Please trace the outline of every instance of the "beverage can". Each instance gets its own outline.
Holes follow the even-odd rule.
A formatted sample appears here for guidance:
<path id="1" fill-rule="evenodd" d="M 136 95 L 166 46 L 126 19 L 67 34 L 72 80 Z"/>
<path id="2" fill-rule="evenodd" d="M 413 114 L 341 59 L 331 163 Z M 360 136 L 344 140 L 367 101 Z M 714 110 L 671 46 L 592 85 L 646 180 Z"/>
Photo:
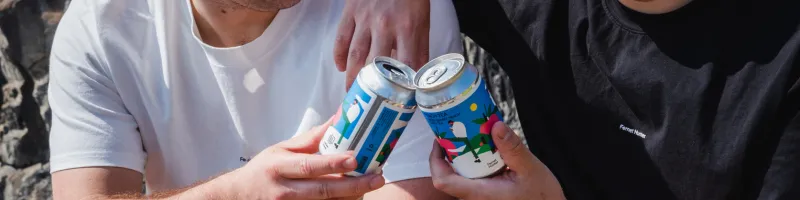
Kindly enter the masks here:
<path id="1" fill-rule="evenodd" d="M 324 155 L 353 151 L 358 164 L 356 170 L 344 174 L 350 176 L 359 176 L 374 173 L 385 163 L 416 109 L 415 92 L 413 81 L 415 74 L 414 70 L 402 63 L 391 58 L 379 56 L 360 70 L 356 79 L 342 102 L 341 108 L 341 116 L 327 129 L 319 146 L 320 153 Z"/>
<path id="2" fill-rule="evenodd" d="M 480 76 L 475 67 L 467 63 L 463 56 L 459 54 L 447 54 L 434 59 L 423 66 L 417 73 L 414 82 L 417 89 L 416 98 L 420 110 L 433 131 L 446 159 L 458 174 L 468 178 L 481 178 L 490 176 L 505 169 L 505 164 L 499 153 L 491 135 L 491 129 L 494 123 L 503 121 L 502 114 L 498 109 L 487 89 L 484 81 Z"/>

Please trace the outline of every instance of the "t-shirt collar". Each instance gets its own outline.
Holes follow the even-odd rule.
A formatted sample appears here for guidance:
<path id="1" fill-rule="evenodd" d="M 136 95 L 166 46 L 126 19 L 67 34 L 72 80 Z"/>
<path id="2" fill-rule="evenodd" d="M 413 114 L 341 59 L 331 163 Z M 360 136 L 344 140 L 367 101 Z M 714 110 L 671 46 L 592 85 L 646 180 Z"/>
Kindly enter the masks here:
<path id="1" fill-rule="evenodd" d="M 302 1 L 293 7 L 281 10 L 262 34 L 254 40 L 243 45 L 223 48 L 211 46 L 202 41 L 196 23 L 192 14 L 193 9 L 190 0 L 183 0 L 187 2 L 187 13 L 190 20 L 193 39 L 201 46 L 211 64 L 218 67 L 255 67 L 256 63 L 260 63 L 272 53 L 293 30 L 297 20 L 299 20 L 299 15 L 304 9 L 303 5 L 305 1 Z"/>

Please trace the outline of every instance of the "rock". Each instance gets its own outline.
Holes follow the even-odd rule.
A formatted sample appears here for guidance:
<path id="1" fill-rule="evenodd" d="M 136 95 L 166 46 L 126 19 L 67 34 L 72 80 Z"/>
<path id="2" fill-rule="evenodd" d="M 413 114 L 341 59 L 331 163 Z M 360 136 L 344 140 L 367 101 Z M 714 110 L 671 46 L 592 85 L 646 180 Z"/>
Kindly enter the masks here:
<path id="1" fill-rule="evenodd" d="M 52 191 L 49 170 L 49 164 L 42 164 L 40 163 L 26 168 L 22 170 L 18 170 L 5 178 L 3 182 L 5 183 L 4 196 L 7 199 L 22 199 L 41 200 L 52 199 L 51 195 Z"/>
<path id="2" fill-rule="evenodd" d="M 503 117 L 507 125 L 517 133 L 524 138 L 523 131 L 518 116 L 514 99 L 514 95 L 511 89 L 511 82 L 507 75 L 502 69 L 496 60 L 487 52 L 481 48 L 468 37 L 464 37 L 464 44 L 465 56 L 469 62 L 476 66 L 486 81 L 487 87 L 500 110 L 503 112 Z"/>
<path id="3" fill-rule="evenodd" d="M 51 195 L 48 156 L 48 134 L 50 122 L 50 111 L 46 93 L 48 82 L 48 62 L 53 34 L 65 8 L 69 1 L 61 0 L 0 0 L 0 60 L 0 85 L 2 89 L 2 103 L 0 107 L 0 186 L 4 194 L 0 199 L 49 199 Z"/>
<path id="4" fill-rule="evenodd" d="M 6 187 L 6 185 L 9 185 L 7 179 L 9 176 L 17 174 L 17 170 L 14 168 L 10 166 L 4 166 L 0 167 L 0 191 L 4 195 L 0 196 L 0 200 L 5 199 L 10 199 L 10 197 L 5 197 L 5 191 L 6 189 L 11 190 L 10 187 Z"/>
<path id="5" fill-rule="evenodd" d="M 21 0 L 0 0 L 0 11 L 4 11 L 10 8 L 14 7 L 15 4 Z"/>

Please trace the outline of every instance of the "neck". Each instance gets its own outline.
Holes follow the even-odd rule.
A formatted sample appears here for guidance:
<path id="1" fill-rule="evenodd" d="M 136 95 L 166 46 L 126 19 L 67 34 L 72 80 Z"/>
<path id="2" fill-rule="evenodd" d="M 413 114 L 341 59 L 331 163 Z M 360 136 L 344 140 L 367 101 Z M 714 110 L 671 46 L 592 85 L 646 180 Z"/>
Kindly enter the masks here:
<path id="1" fill-rule="evenodd" d="M 638 12 L 648 14 L 662 14 L 674 11 L 688 4 L 691 0 L 619 0 L 620 3 L 629 8 Z"/>
<path id="2" fill-rule="evenodd" d="M 230 47 L 243 45 L 252 41 L 259 37 L 271 23 L 279 11 L 256 11 L 239 5 L 233 2 L 227 2 L 224 0 L 190 0 L 193 8 L 193 16 L 195 20 L 198 31 L 204 43 L 216 47 Z"/>

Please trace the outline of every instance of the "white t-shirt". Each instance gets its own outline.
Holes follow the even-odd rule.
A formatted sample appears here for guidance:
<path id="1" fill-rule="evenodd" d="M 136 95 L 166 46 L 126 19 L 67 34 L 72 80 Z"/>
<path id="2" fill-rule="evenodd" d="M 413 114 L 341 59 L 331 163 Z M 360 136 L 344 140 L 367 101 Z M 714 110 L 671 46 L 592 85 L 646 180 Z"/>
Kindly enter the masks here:
<path id="1" fill-rule="evenodd" d="M 49 99 L 53 114 L 50 140 L 52 172 L 79 167 L 113 166 L 131 169 L 144 174 L 149 189 L 154 191 L 182 187 L 243 166 L 243 159 L 251 158 L 265 148 L 304 132 L 322 123 L 334 114 L 345 94 L 344 73 L 336 71 L 332 53 L 337 27 L 344 4 L 343 0 L 312 1 L 306 0 L 291 8 L 280 11 L 272 23 L 259 38 L 245 45 L 231 48 L 215 48 L 204 44 L 196 34 L 189 0 L 74 0 L 59 25 L 52 48 Z M 428 156 L 432 142 L 432 133 L 421 115 L 416 113 L 383 169 L 388 182 L 429 176 Z M 432 0 L 431 5 L 430 58 L 446 53 L 462 51 L 459 29 L 452 2 L 448 0 Z"/>

